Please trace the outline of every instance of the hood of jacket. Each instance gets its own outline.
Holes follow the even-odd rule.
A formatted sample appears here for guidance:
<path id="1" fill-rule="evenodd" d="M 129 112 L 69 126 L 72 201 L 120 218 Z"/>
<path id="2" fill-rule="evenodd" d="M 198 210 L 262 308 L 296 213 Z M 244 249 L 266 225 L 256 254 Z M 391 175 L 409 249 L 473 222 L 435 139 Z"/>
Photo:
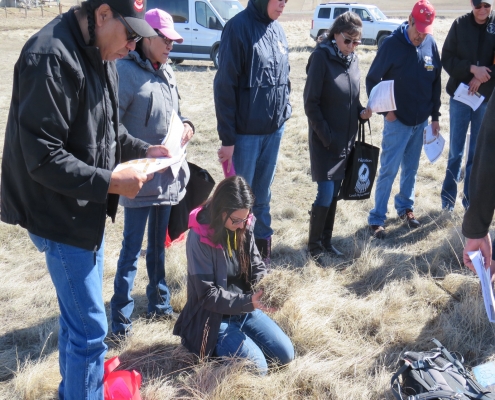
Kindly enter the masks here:
<path id="1" fill-rule="evenodd" d="M 137 51 L 132 51 L 128 53 L 128 54 L 124 59 L 132 60 L 136 62 L 140 67 L 152 73 L 157 72 L 154 68 L 150 60 L 148 59 L 143 60 L 140 55 Z M 164 68 L 166 64 L 161 64 L 159 70 Z"/>
<path id="2" fill-rule="evenodd" d="M 426 42 L 426 38 L 419 46 L 416 46 L 408 41 L 405 37 L 407 33 L 406 31 L 408 27 L 409 26 L 408 21 L 405 21 L 391 34 L 402 43 L 406 45 L 410 45 L 414 47 L 418 47 L 418 48 L 422 47 L 425 42 Z"/>
<path id="3" fill-rule="evenodd" d="M 249 0 L 247 8 L 258 20 L 267 24 L 268 24 L 274 21 L 268 16 L 267 8 L 269 0 Z"/>
<path id="4" fill-rule="evenodd" d="M 206 212 L 202 213 L 201 212 L 205 207 L 201 206 L 192 211 L 189 216 L 189 220 L 188 227 L 198 234 L 200 237 L 200 242 L 208 245 L 214 248 L 223 248 L 222 244 L 216 244 L 212 242 L 211 237 L 213 238 L 214 230 L 210 228 L 209 224 L 209 220 L 208 216 Z M 255 218 L 251 212 L 246 223 L 246 228 L 251 231 L 254 229 L 254 222 Z"/>

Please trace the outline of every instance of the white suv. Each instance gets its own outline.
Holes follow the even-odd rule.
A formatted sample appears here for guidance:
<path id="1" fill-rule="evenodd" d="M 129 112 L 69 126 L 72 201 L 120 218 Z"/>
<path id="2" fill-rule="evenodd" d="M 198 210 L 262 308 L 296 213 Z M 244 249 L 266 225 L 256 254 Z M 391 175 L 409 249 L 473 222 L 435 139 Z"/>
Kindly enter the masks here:
<path id="1" fill-rule="evenodd" d="M 315 10 L 312 22 L 312 27 L 310 31 L 310 36 L 315 40 L 323 33 L 330 28 L 335 18 L 347 11 L 355 12 L 361 19 L 363 23 L 362 36 L 362 43 L 368 45 L 372 45 L 376 44 L 380 47 L 384 39 L 404 22 L 396 19 L 390 19 L 385 16 L 379 8 L 373 5 L 354 3 L 347 3 L 343 2 L 337 3 L 333 3 L 319 4 Z"/>

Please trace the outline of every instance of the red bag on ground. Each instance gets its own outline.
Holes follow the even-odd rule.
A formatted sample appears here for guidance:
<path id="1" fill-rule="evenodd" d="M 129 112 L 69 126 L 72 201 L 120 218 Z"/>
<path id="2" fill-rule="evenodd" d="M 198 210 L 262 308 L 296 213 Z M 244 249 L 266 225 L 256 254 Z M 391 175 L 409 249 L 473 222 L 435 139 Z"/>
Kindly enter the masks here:
<path id="1" fill-rule="evenodd" d="M 104 400 L 142 400 L 138 389 L 141 387 L 142 379 L 141 374 L 134 370 L 130 371 L 126 370 L 113 371 L 121 364 L 118 355 L 106 361 L 104 365 Z"/>
<path id="2" fill-rule="evenodd" d="M 176 243 L 184 240 L 185 238 L 185 232 L 180 235 L 177 239 L 173 240 L 172 241 L 167 230 L 165 242 L 165 246 L 166 248 L 170 247 L 173 243 Z"/>

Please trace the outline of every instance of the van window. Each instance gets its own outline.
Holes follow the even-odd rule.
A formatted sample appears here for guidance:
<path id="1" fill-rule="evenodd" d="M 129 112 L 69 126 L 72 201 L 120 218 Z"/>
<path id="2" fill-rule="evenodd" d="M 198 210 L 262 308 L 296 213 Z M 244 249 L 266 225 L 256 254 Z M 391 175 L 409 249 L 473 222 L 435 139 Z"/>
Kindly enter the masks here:
<path id="1" fill-rule="evenodd" d="M 189 1 L 161 0 L 147 0 L 147 10 L 156 8 L 164 10 L 172 16 L 174 23 L 184 23 L 189 22 Z"/>
<path id="2" fill-rule="evenodd" d="M 218 13 L 223 20 L 227 21 L 244 9 L 244 7 L 236 0 L 210 0 L 211 4 Z"/>
<path id="3" fill-rule="evenodd" d="M 330 17 L 331 8 L 320 8 L 318 15 L 318 19 L 319 18 L 329 19 Z"/>
<path id="4" fill-rule="evenodd" d="M 196 22 L 200 25 L 206 28 L 211 29 L 215 29 L 222 28 L 221 23 L 219 27 L 217 26 L 219 23 L 217 18 L 211 9 L 206 3 L 202 2 L 195 2 L 196 18 Z"/>
<path id="5" fill-rule="evenodd" d="M 334 10 L 334 13 L 333 18 L 335 19 L 342 14 L 350 10 L 347 8 L 337 8 L 337 6 Z"/>

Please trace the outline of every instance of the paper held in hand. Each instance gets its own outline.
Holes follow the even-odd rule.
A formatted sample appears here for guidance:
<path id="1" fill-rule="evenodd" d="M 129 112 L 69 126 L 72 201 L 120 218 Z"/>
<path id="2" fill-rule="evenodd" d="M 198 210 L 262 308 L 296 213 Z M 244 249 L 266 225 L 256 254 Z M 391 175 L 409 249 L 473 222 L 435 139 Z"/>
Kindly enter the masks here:
<path id="1" fill-rule="evenodd" d="M 183 146 L 181 145 L 182 135 L 184 130 L 184 126 L 178 114 L 173 109 L 171 119 L 166 137 L 162 142 L 168 149 L 171 157 L 155 158 L 146 158 L 133 160 L 117 165 L 114 171 L 115 173 L 131 166 L 140 172 L 150 174 L 164 169 L 170 167 L 175 178 L 186 156 L 185 151 L 187 144 Z"/>
<path id="2" fill-rule="evenodd" d="M 443 151 L 445 143 L 445 139 L 441 135 L 439 131 L 437 136 L 434 135 L 433 130 L 431 124 L 424 128 L 423 139 L 423 148 L 426 155 L 430 162 L 433 163 L 439 158 Z"/>
<path id="3" fill-rule="evenodd" d="M 467 105 L 471 107 L 475 112 L 479 106 L 483 103 L 485 97 L 477 92 L 473 94 L 469 94 L 469 86 L 461 82 L 458 87 L 454 93 L 454 99 Z"/>
<path id="4" fill-rule="evenodd" d="M 396 106 L 394 92 L 394 80 L 389 80 L 387 81 L 382 81 L 374 87 L 371 91 L 369 98 L 367 107 L 371 109 L 374 113 L 393 111 L 397 109 Z"/>
<path id="5" fill-rule="evenodd" d="M 494 305 L 495 301 L 491 281 L 490 272 L 490 268 L 485 268 L 483 257 L 479 250 L 472 252 L 467 252 L 470 258 L 480 279 L 482 294 L 488 318 L 490 322 L 495 322 L 495 312 Z"/>

